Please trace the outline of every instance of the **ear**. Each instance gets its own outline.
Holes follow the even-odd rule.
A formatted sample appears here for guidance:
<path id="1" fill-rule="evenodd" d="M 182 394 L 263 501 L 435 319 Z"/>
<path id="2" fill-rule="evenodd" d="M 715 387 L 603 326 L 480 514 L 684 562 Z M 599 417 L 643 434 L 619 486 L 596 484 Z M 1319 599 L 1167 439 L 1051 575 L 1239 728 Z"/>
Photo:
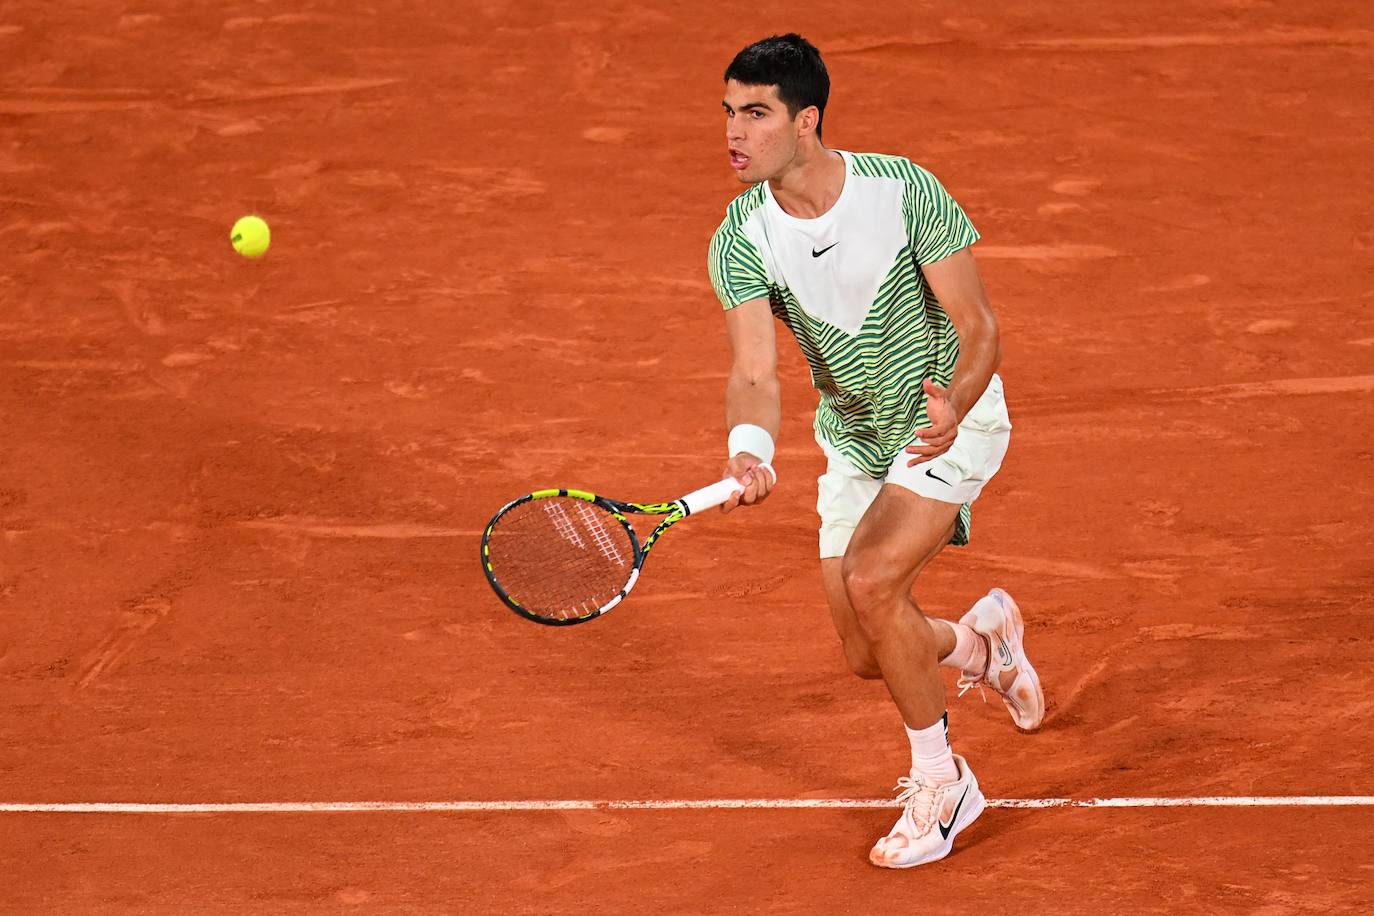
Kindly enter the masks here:
<path id="1" fill-rule="evenodd" d="M 799 138 L 806 135 L 814 134 L 820 117 L 817 107 L 813 106 L 809 106 L 798 112 L 796 123 L 797 131 Z"/>

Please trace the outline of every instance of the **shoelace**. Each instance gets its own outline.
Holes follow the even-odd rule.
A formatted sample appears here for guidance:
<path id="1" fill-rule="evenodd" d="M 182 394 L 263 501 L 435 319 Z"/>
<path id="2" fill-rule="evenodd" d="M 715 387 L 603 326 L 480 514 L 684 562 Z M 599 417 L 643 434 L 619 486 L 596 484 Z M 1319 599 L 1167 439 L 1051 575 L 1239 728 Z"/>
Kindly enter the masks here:
<path id="1" fill-rule="evenodd" d="M 986 696 L 983 688 L 985 680 L 983 676 L 970 677 L 962 673 L 955 685 L 960 688 L 957 697 L 962 697 L 967 691 L 976 687 L 978 690 L 981 698 L 985 704 L 987 703 Z"/>
<path id="2" fill-rule="evenodd" d="M 912 819 L 922 833 L 929 831 L 934 821 L 936 788 L 925 784 L 919 777 L 904 776 L 898 778 L 894 791 L 901 790 L 896 800 L 904 806 L 911 814 Z"/>

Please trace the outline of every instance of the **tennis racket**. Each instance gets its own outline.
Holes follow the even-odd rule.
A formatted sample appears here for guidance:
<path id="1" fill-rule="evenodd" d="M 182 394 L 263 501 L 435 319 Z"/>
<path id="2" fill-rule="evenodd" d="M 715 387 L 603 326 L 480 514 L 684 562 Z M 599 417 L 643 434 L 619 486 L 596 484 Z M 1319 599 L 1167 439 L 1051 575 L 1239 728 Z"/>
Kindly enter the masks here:
<path id="1" fill-rule="evenodd" d="M 745 486 L 734 478 L 727 478 L 667 503 L 626 503 L 575 489 L 545 489 L 517 498 L 500 509 L 486 527 L 481 543 L 482 566 L 490 586 L 509 608 L 531 621 L 552 626 L 567 626 L 595 619 L 619 604 L 635 585 L 650 550 L 668 529 L 687 516 L 721 505 Z M 642 541 L 626 515 L 662 516 L 662 520 Z M 771 466 L 763 466 L 777 480 Z"/>

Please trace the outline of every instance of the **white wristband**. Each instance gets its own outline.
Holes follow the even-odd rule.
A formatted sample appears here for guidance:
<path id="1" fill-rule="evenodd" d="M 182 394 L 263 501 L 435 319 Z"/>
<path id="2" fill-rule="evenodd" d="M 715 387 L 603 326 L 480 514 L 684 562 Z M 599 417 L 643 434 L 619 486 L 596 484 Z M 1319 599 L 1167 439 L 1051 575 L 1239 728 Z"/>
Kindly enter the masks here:
<path id="1" fill-rule="evenodd" d="M 747 452 L 758 457 L 765 464 L 771 464 L 775 451 L 775 443 L 769 433 L 761 427 L 753 424 L 739 424 L 731 429 L 728 438 L 728 457 L 733 457 L 742 452 Z"/>

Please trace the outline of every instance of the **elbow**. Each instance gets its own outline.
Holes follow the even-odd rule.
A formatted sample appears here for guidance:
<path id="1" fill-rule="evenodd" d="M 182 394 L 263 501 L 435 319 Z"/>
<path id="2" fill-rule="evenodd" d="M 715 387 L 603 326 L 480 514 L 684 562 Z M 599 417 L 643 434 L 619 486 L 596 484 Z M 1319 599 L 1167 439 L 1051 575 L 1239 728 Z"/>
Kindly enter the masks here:
<path id="1" fill-rule="evenodd" d="M 732 386 L 742 388 L 760 390 L 771 390 L 777 387 L 777 376 L 775 367 L 771 368 L 763 366 L 735 366 L 731 373 L 730 380 Z"/>

